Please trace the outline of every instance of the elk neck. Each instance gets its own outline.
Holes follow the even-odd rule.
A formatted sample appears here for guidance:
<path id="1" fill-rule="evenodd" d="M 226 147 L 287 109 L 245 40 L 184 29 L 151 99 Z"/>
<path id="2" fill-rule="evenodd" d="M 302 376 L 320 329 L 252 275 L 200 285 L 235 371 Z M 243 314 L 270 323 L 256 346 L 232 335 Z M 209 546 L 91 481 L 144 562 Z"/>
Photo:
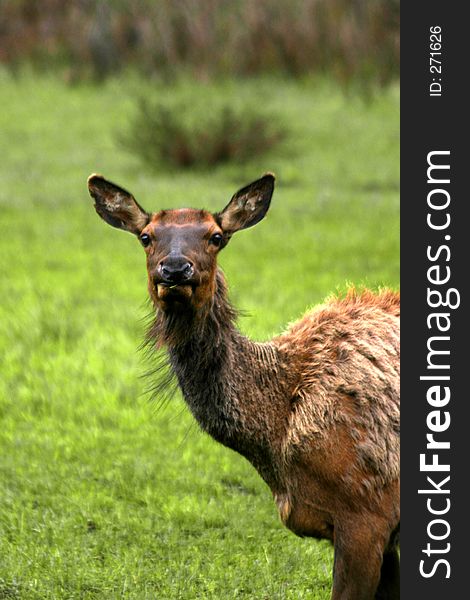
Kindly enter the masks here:
<path id="1" fill-rule="evenodd" d="M 170 365 L 177 379 L 186 402 L 202 429 L 218 441 L 245 456 L 257 469 L 270 486 L 275 485 L 277 479 L 273 462 L 278 449 L 274 447 L 283 437 L 287 407 L 281 405 L 282 399 L 288 396 L 279 389 L 288 382 L 280 374 L 282 362 L 275 344 L 253 342 L 239 332 L 235 324 L 237 313 L 228 300 L 226 285 L 222 272 L 218 269 L 215 293 L 210 304 L 205 311 L 164 313 L 159 310 L 149 335 L 159 345 L 165 345 Z"/>

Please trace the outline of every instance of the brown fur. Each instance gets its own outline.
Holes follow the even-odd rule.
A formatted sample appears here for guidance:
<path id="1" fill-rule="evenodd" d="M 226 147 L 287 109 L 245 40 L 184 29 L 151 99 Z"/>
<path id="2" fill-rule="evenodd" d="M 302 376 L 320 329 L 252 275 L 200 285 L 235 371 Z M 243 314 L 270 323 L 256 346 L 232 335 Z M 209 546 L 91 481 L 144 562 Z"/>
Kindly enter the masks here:
<path id="1" fill-rule="evenodd" d="M 281 335 L 265 343 L 254 343 L 240 334 L 235 325 L 236 313 L 228 301 L 225 281 L 215 259 L 235 231 L 253 225 L 263 217 L 269 206 L 274 180 L 270 174 L 239 191 L 223 211 L 215 215 L 194 209 L 163 211 L 150 215 L 138 206 L 132 211 L 132 197 L 116 186 L 117 206 L 109 208 L 111 183 L 92 175 L 90 189 L 102 217 L 115 226 L 116 215 L 132 212 L 120 227 L 129 230 L 137 223 L 144 223 L 138 235 L 145 237 L 150 294 L 157 312 L 148 336 L 156 346 L 166 348 L 171 367 L 191 411 L 203 429 L 220 442 L 247 457 L 271 489 L 283 523 L 298 535 L 331 539 L 335 548 L 333 599 L 365 600 L 399 597 L 399 565 L 397 551 L 399 523 L 399 295 L 387 289 L 379 293 L 350 291 L 345 297 L 330 297 L 323 305 L 313 309 Z M 191 265 L 187 275 L 180 267 L 177 285 L 162 276 L 162 266 L 169 265 L 176 255 L 180 265 Z"/>

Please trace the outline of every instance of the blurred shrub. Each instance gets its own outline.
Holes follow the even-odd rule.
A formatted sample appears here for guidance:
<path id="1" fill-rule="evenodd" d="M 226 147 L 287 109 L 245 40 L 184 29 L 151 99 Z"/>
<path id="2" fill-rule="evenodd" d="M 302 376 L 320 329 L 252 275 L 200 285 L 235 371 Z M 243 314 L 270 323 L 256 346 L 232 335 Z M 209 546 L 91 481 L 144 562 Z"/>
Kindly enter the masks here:
<path id="1" fill-rule="evenodd" d="M 242 162 L 264 153 L 278 143 L 284 135 L 284 129 L 273 116 L 251 104 L 235 105 L 213 100 L 208 105 L 204 96 L 198 100 L 182 99 L 170 102 L 159 99 L 155 100 L 141 98 L 128 130 L 119 136 L 120 142 L 151 168 L 156 169 L 162 164 L 180 168 L 204 168 L 231 161 Z"/>
<path id="2" fill-rule="evenodd" d="M 252 74 L 269 71 L 280 71 L 295 75 L 329 71 L 345 83 L 354 79 L 384 84 L 397 76 L 399 69 L 399 0 L 248 0 L 44 0 L 2 0 L 0 15 L 0 61 L 13 67 L 25 59 L 46 68 L 63 64 L 71 80 L 93 76 L 98 80 L 130 64 L 148 74 L 172 74 L 177 67 L 188 68 L 200 76 Z"/>

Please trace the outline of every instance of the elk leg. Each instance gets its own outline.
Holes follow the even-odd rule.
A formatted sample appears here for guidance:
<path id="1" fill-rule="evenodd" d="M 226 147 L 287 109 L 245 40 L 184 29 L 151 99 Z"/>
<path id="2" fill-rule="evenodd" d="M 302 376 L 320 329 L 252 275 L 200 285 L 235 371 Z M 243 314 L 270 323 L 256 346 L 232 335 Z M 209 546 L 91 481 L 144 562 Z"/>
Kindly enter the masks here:
<path id="1" fill-rule="evenodd" d="M 400 563 L 397 549 L 395 548 L 384 553 L 379 585 L 376 593 L 375 600 L 399 600 L 400 596 Z"/>
<path id="2" fill-rule="evenodd" d="M 356 525 L 347 529 L 335 528 L 334 550 L 335 554 L 334 558 L 333 581 L 332 600 L 374 600 L 381 576 L 382 560 L 385 542 L 380 532 L 375 531 L 371 524 L 366 524 L 361 527 Z"/>

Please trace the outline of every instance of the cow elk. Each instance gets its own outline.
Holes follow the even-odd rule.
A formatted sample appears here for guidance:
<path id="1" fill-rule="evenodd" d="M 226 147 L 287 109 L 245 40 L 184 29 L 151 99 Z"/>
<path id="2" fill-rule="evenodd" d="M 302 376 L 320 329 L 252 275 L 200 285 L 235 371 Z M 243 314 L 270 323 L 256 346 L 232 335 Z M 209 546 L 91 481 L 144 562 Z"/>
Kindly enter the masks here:
<path id="1" fill-rule="evenodd" d="M 186 402 L 200 426 L 216 440 L 247 458 L 271 489 L 282 522 L 297 535 L 328 539 L 334 544 L 333 600 L 399 599 L 399 559 L 398 555 L 399 513 L 399 295 L 392 291 L 351 291 L 343 297 L 332 297 L 324 304 L 312 310 L 282 334 L 265 343 L 251 342 L 236 329 L 236 312 L 228 300 L 225 279 L 217 264 L 217 256 L 236 232 L 256 225 L 267 214 L 274 188 L 274 176 L 269 173 L 238 191 L 220 213 L 190 208 L 146 212 L 128 192 L 94 173 L 87 181 L 98 214 L 111 225 L 136 235 L 146 252 L 149 293 L 155 307 L 155 317 L 149 334 L 155 345 L 166 349 L 169 365 L 180 386 Z"/>

